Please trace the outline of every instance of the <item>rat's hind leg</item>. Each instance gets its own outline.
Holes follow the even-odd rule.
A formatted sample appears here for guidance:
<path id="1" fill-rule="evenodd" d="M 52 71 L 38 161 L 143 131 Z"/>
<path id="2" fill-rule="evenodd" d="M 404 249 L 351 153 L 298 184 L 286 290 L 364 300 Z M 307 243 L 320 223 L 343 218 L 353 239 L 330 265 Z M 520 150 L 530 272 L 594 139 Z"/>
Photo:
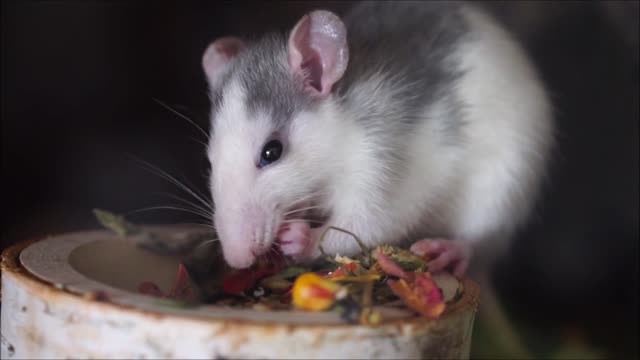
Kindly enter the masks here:
<path id="1" fill-rule="evenodd" d="M 411 246 L 410 250 L 414 253 L 421 256 L 427 256 L 431 259 L 429 263 L 429 272 L 437 272 L 446 269 L 450 269 L 456 277 L 460 278 L 464 275 L 468 267 L 471 254 L 471 249 L 469 245 L 461 242 L 442 239 L 424 239 L 416 242 Z"/>

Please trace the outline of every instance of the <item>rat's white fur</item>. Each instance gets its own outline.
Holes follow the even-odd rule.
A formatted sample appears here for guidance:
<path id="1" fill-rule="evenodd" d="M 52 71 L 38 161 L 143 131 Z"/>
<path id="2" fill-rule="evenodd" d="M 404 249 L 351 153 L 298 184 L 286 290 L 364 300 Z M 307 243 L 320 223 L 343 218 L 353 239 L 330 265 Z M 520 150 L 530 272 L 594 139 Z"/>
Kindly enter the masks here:
<path id="1" fill-rule="evenodd" d="M 287 209 L 320 188 L 323 202 L 313 204 L 331 210 L 332 217 L 326 225 L 312 231 L 314 242 L 329 224 L 354 232 L 368 245 L 399 242 L 409 237 L 439 236 L 470 244 L 508 237 L 529 213 L 538 190 L 552 138 L 551 108 L 541 84 L 523 52 L 509 36 L 481 12 L 468 8 L 464 13 L 471 27 L 472 40 L 462 44 L 452 56 L 467 70 L 455 91 L 465 106 L 466 122 L 460 144 L 443 151 L 438 117 L 449 116 L 444 103 L 430 104 L 424 115 L 426 119 L 408 139 L 410 157 L 401 178 L 397 178 L 385 162 L 379 161 L 374 150 L 386 145 L 377 142 L 356 120 L 356 115 L 340 107 L 339 102 L 327 101 L 312 112 L 301 112 L 291 122 L 283 159 L 260 170 L 255 165 L 261 148 L 271 132 L 271 122 L 264 113 L 248 120 L 242 87 L 237 81 L 226 87 L 224 100 L 214 123 L 216 136 L 210 147 L 209 156 L 212 163 L 212 187 L 217 210 L 215 221 L 227 260 L 233 266 L 242 267 L 250 265 L 254 258 L 248 250 L 259 253 L 271 245 Z M 349 255 L 359 251 L 357 244 L 344 233 L 329 232 L 322 245 L 326 252 Z M 367 101 L 387 101 L 389 107 L 393 107 L 392 97 L 375 93 L 376 75 L 353 91 L 352 96 Z"/>
<path id="2" fill-rule="evenodd" d="M 291 155 L 279 162 L 279 166 L 260 169 L 256 166 L 261 149 L 273 131 L 272 122 L 266 114 L 258 113 L 249 120 L 245 104 L 245 91 L 238 80 L 233 80 L 225 89 L 224 99 L 214 123 L 214 132 L 221 135 L 213 137 L 209 145 L 208 154 L 212 167 L 211 188 L 216 207 L 215 226 L 222 243 L 225 257 L 230 264 L 239 268 L 251 265 L 256 255 L 261 254 L 271 245 L 282 219 L 283 205 L 295 202 L 304 193 L 308 193 L 306 175 L 291 170 L 299 167 L 301 160 L 296 160 L 296 151 L 291 151 Z"/>
<path id="3" fill-rule="evenodd" d="M 531 209 L 539 187 L 551 143 L 553 129 L 551 107 L 541 83 L 523 51 L 507 34 L 480 11 L 466 11 L 465 15 L 472 26 L 476 40 L 465 44 L 460 53 L 463 66 L 471 70 L 462 79 L 457 93 L 469 107 L 468 113 L 472 119 L 465 129 L 469 144 L 465 161 L 466 181 L 457 197 L 456 209 L 450 221 L 456 238 L 472 241 L 482 240 L 490 236 L 508 235 L 525 220 Z"/>
<path id="4" fill-rule="evenodd" d="M 502 241 L 508 238 L 530 213 L 539 188 L 552 137 L 551 108 L 542 85 L 522 50 L 508 35 L 481 12 L 466 9 L 465 14 L 472 28 L 473 40 L 465 43 L 453 54 L 467 71 L 455 90 L 465 107 L 467 123 L 463 128 L 463 138 L 459 147 L 443 150 L 440 144 L 441 132 L 435 127 L 444 122 L 433 119 L 448 115 L 444 103 L 431 104 L 424 115 L 426 120 L 409 140 L 411 158 L 401 182 L 392 178 L 373 152 L 379 144 L 370 143 L 362 128 L 353 124 L 355 117 L 331 103 L 312 116 L 323 118 L 322 122 L 305 120 L 298 121 L 298 138 L 305 144 L 304 157 L 323 154 L 327 145 L 334 156 L 322 159 L 308 159 L 310 164 L 324 164 L 306 169 L 298 168 L 290 170 L 322 173 L 329 178 L 332 196 L 329 201 L 333 216 L 329 224 L 355 232 L 367 245 L 398 242 L 408 237 L 437 236 L 473 244 L 490 240 Z M 348 255 L 359 251 L 357 244 L 346 235 L 338 232 L 330 232 L 322 243 L 327 252 Z M 377 82 L 375 77 L 364 83 L 363 89 L 355 89 L 352 96 L 381 101 L 393 98 L 374 94 Z M 325 141 L 332 138 L 339 133 L 342 140 Z M 316 238 L 325 227 L 315 230 Z"/>

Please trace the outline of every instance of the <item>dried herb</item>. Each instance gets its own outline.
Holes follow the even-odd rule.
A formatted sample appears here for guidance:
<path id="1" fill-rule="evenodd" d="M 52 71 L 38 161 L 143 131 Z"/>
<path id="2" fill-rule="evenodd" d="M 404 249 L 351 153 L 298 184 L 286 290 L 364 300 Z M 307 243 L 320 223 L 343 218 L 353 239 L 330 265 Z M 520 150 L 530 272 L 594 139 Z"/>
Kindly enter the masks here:
<path id="1" fill-rule="evenodd" d="M 340 316 L 343 320 L 349 323 L 356 323 L 360 322 L 360 315 L 362 311 L 362 306 L 357 302 L 350 298 L 346 298 L 339 301 L 335 303 L 334 309 Z"/>
<path id="2" fill-rule="evenodd" d="M 377 249 L 383 254 L 390 258 L 392 260 L 401 268 L 405 271 L 420 271 L 427 272 L 427 263 L 426 259 L 411 252 L 411 251 L 400 248 L 389 246 L 391 245 L 382 245 Z M 376 257 L 377 251 L 375 251 L 373 256 Z"/>
<path id="3" fill-rule="evenodd" d="M 296 308 L 311 311 L 336 311 L 345 322 L 375 325 L 382 321 L 381 315 L 373 306 L 404 306 L 429 319 L 437 319 L 445 310 L 448 303 L 458 298 L 463 291 L 459 281 L 449 274 L 442 273 L 433 275 L 428 272 L 428 260 L 407 250 L 385 244 L 370 250 L 354 233 L 330 225 L 321 236 L 320 244 L 329 230 L 341 232 L 351 236 L 361 249 L 361 253 L 352 257 L 340 256 L 328 257 L 320 245 L 324 257 L 309 267 L 287 266 L 284 258 L 259 259 L 250 269 L 224 271 L 223 276 L 215 272 L 215 279 L 195 283 L 200 289 L 192 289 L 193 280 L 186 266 L 180 263 L 174 286 L 166 294 L 155 283 L 143 282 L 138 289 L 140 293 L 155 297 L 158 304 L 180 308 L 193 306 L 196 290 L 207 294 L 201 300 L 220 306 L 239 308 L 251 308 L 262 311 Z M 166 235 L 151 232 L 128 222 L 123 217 L 101 210 L 94 210 L 96 216 L 104 226 L 122 236 L 137 238 L 139 243 L 154 244 L 156 253 L 158 249 L 171 250 L 171 246 L 155 244 L 159 242 L 169 242 Z M 215 238 L 215 233 L 193 236 L 202 244 L 206 238 Z M 186 257 L 190 264 L 194 262 L 195 256 Z M 192 245 L 192 250 L 200 247 Z"/>
<path id="4" fill-rule="evenodd" d="M 195 252 L 193 250 L 202 245 L 217 240 L 215 233 L 209 231 L 195 232 L 191 232 L 187 234 L 169 235 L 159 232 L 155 232 L 140 226 L 135 225 L 126 220 L 123 216 L 99 209 L 93 209 L 94 214 L 102 226 L 114 232 L 119 236 L 130 240 L 139 247 L 158 254 L 165 255 L 182 255 Z"/>

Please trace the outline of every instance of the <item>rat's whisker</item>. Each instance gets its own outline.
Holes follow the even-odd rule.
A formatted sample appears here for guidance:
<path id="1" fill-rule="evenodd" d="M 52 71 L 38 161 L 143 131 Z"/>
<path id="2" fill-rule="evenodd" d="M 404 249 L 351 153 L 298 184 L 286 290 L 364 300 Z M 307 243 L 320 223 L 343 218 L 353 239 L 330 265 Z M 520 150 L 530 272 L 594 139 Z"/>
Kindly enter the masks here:
<path id="1" fill-rule="evenodd" d="M 301 203 L 308 201 L 313 198 L 318 197 L 326 193 L 326 191 L 315 191 L 317 192 L 310 193 L 303 196 L 299 198 L 296 198 L 296 200 L 291 202 L 288 207 L 293 207 Z"/>
<path id="2" fill-rule="evenodd" d="M 197 249 L 205 245 L 215 242 L 219 242 L 219 239 L 215 238 L 213 239 L 212 239 L 204 241 L 196 246 L 194 249 Z"/>
<path id="3" fill-rule="evenodd" d="M 206 214 L 210 217 L 213 218 L 213 214 L 210 210 L 205 208 L 198 204 L 185 199 L 179 196 L 172 194 L 169 193 L 168 196 L 174 199 L 182 202 L 185 204 L 193 207 L 193 209 L 200 211 L 205 214 Z"/>
<path id="4" fill-rule="evenodd" d="M 201 243 L 200 245 L 201 245 L 214 242 L 218 242 L 219 240 L 218 238 L 214 238 L 214 239 L 207 240 Z"/>
<path id="5" fill-rule="evenodd" d="M 196 211 L 179 207 L 167 206 L 152 206 L 154 207 L 149 207 L 136 210 L 130 212 L 125 214 L 124 216 L 128 216 L 132 214 L 142 212 L 154 210 L 163 210 L 161 209 L 174 210 L 188 212 L 194 214 L 202 216 L 207 219 L 206 214 L 202 214 Z"/>
<path id="6" fill-rule="evenodd" d="M 180 224 L 187 225 L 194 225 L 200 227 L 204 227 L 209 229 L 215 232 L 215 228 L 214 227 L 204 223 L 197 222 L 193 222 L 191 223 L 182 223 Z"/>
<path id="7" fill-rule="evenodd" d="M 196 193 L 196 194 L 200 196 L 195 198 L 201 201 L 201 203 L 204 199 L 204 204 L 207 209 L 212 210 L 212 200 L 211 202 L 209 198 L 208 200 L 208 195 L 202 192 L 188 180 L 188 178 L 183 175 L 181 176 L 186 184 L 185 187 L 186 190 L 190 190 Z"/>
<path id="8" fill-rule="evenodd" d="M 183 175 L 182 177 L 190 189 L 191 189 L 199 195 L 201 199 L 204 199 L 205 205 L 208 209 L 212 210 L 213 207 L 212 202 L 208 197 L 208 195 L 204 193 L 191 183 L 188 179 L 188 178 Z"/>
<path id="9" fill-rule="evenodd" d="M 193 137 L 191 137 L 191 141 L 192 140 L 202 145 L 205 149 L 208 148 L 209 145 L 206 143 L 200 140 Z"/>
<path id="10" fill-rule="evenodd" d="M 283 221 L 282 223 L 287 223 L 302 222 L 306 222 L 318 224 L 322 224 L 325 222 L 321 221 L 312 219 L 307 219 L 297 218 L 295 219 L 288 219 Z"/>
<path id="11" fill-rule="evenodd" d="M 319 196 L 328 194 L 330 192 L 327 190 L 318 190 L 313 192 L 312 192 L 294 201 L 290 204 L 290 208 L 300 203 Z"/>
<path id="12" fill-rule="evenodd" d="M 209 134 L 206 133 L 203 129 L 192 120 L 183 114 L 172 108 L 166 104 L 159 100 L 155 98 L 152 98 L 153 100 L 170 111 L 179 116 L 187 121 L 195 127 L 204 135 L 207 140 L 210 140 Z"/>
<path id="13" fill-rule="evenodd" d="M 214 232 L 216 231 L 215 226 L 210 223 L 210 222 L 199 221 L 195 221 L 193 222 L 181 223 L 179 224 L 186 225 L 196 225 L 196 226 L 208 228 L 214 231 Z"/>
<path id="14" fill-rule="evenodd" d="M 159 176 L 164 178 L 189 194 L 199 201 L 206 207 L 212 207 L 212 205 L 184 184 L 179 181 L 174 177 L 164 171 L 144 160 L 134 157 L 138 162 L 140 162 L 147 167 L 147 169 Z"/>
<path id="15" fill-rule="evenodd" d="M 272 247 L 271 246 L 265 254 L 266 259 L 270 262 L 276 262 L 278 259 L 279 255 L 277 251 Z"/>
<path id="16" fill-rule="evenodd" d="M 308 206 L 310 207 L 306 207 L 292 210 L 284 213 L 283 216 L 285 216 L 290 215 L 295 213 L 304 211 L 317 209 L 322 208 L 319 206 Z"/>

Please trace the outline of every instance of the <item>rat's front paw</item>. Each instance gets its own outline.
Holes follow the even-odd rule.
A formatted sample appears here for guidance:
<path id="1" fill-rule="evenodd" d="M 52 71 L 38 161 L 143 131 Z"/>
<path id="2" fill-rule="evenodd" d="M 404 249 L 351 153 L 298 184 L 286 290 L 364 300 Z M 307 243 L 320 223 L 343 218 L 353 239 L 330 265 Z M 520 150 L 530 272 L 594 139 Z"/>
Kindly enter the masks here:
<path id="1" fill-rule="evenodd" d="M 456 277 L 461 278 L 466 271 L 468 267 L 471 254 L 471 250 L 469 246 L 460 242 L 440 239 L 426 239 L 418 241 L 411 246 L 410 250 L 414 253 L 421 256 L 427 256 L 431 259 L 429 262 L 429 272 L 437 272 L 446 269 L 450 269 Z"/>
<path id="2" fill-rule="evenodd" d="M 296 258 L 304 257 L 308 253 L 311 242 L 311 230 L 309 224 L 302 222 L 294 222 L 285 225 L 282 227 L 278 236 L 278 240 L 281 250 L 284 255 Z"/>

